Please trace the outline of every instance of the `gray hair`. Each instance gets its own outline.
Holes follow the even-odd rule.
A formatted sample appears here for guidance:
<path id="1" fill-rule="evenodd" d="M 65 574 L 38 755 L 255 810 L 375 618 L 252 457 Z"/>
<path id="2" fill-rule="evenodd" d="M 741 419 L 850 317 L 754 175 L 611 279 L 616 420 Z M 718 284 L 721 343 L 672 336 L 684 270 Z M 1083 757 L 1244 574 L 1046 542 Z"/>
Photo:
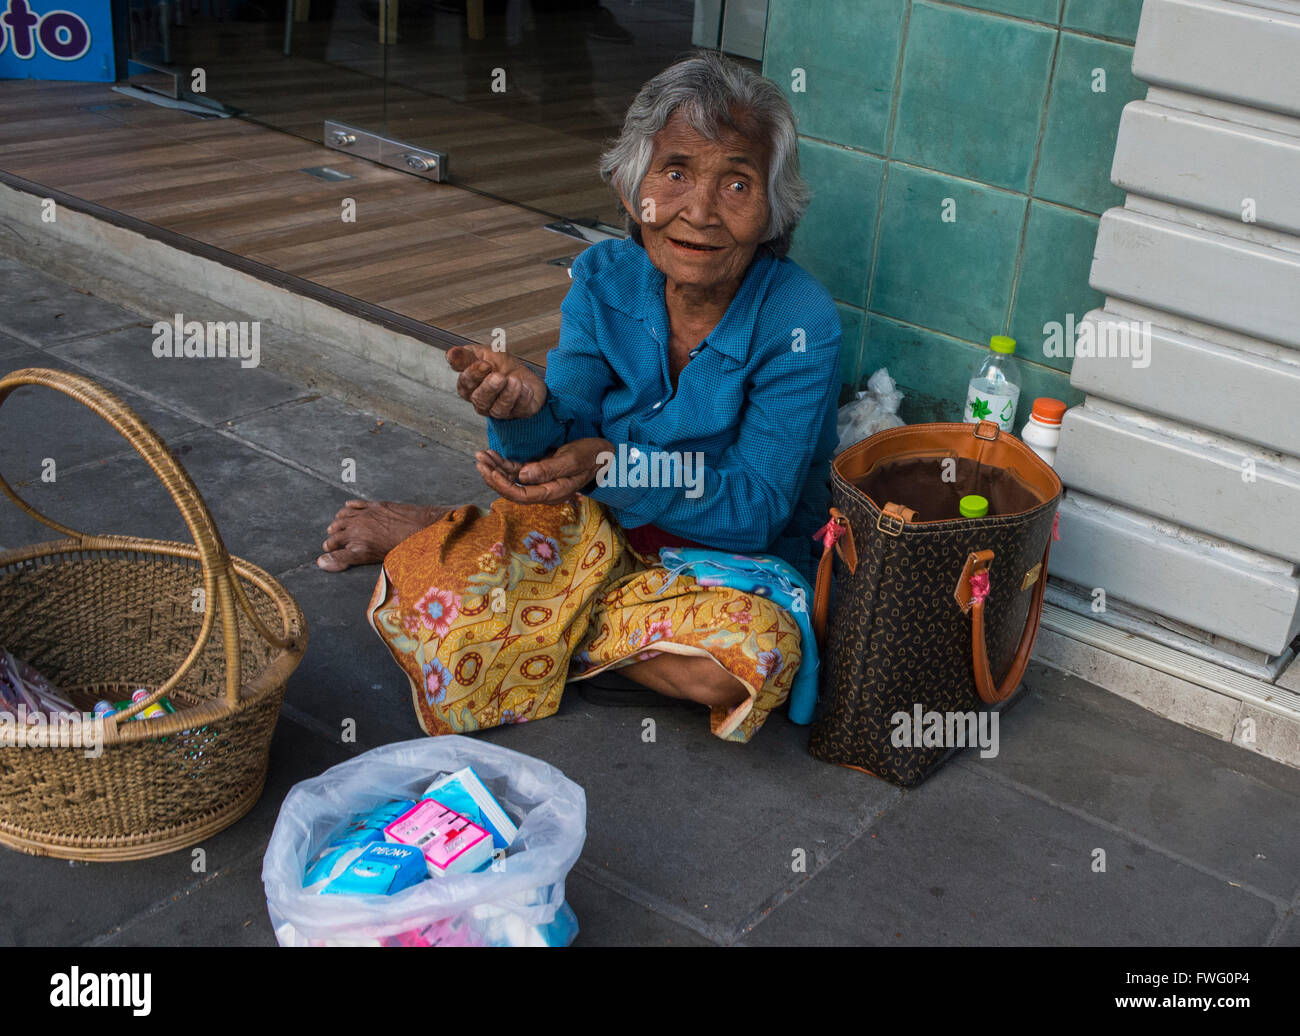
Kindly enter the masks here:
<path id="1" fill-rule="evenodd" d="M 704 51 L 672 65 L 646 83 L 628 108 L 620 137 L 601 156 L 599 167 L 601 177 L 639 209 L 641 184 L 648 170 L 653 150 L 653 138 L 679 109 L 695 131 L 710 140 L 718 140 L 725 129 L 748 137 L 764 139 L 769 146 L 767 194 L 770 212 L 763 245 L 780 258 L 788 253 L 794 229 L 808 207 L 809 191 L 799 172 L 795 119 L 790 104 L 775 84 L 714 52 Z M 625 222 L 632 237 L 641 244 L 640 227 L 630 213 Z"/>

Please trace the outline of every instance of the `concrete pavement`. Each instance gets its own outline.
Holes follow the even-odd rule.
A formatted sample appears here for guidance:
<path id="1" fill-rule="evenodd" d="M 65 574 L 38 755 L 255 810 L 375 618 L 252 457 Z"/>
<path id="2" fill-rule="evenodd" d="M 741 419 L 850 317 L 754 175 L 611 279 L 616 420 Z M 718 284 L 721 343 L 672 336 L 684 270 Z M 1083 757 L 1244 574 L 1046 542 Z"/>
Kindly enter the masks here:
<path id="1" fill-rule="evenodd" d="M 1018 705 L 1001 717 L 1001 754 L 989 760 L 968 749 L 920 788 L 907 792 L 807 755 L 807 730 L 775 715 L 748 746 L 713 739 L 704 709 L 666 701 L 648 706 L 599 706 L 570 689 L 556 717 L 483 733 L 485 739 L 547 760 L 585 788 L 589 809 L 587 845 L 567 885 L 581 928 L 577 945 L 1205 945 L 1300 945 L 1299 772 L 1155 716 L 1077 678 L 1034 664 Z M 301 602 L 312 631 L 306 658 L 291 680 L 274 743 L 266 792 L 249 817 L 204 843 L 209 870 L 196 876 L 188 851 L 128 864 L 79 864 L 0 851 L 0 900 L 16 906 L 0 916 L 0 945 L 273 945 L 260 879 L 262 853 L 288 787 L 370 747 L 419 736 L 405 678 L 363 618 L 376 568 L 329 575 L 314 567 L 324 527 L 344 500 L 354 496 L 460 503 L 491 500 L 467 454 L 386 417 L 381 399 L 362 410 L 272 371 L 218 359 L 177 362 L 152 357 L 150 324 L 176 311 L 162 298 L 154 315 L 127 310 L 11 260 L 0 260 L 0 373 L 32 365 L 85 372 L 122 396 L 169 442 L 198 484 L 230 549 L 275 574 Z M 36 506 L 74 528 L 182 539 L 180 518 L 139 458 L 87 410 L 50 392 L 23 389 L 0 408 L 0 468 Z M 5 500 L 0 503 L 0 548 L 51 536 Z M 40 464 L 50 456 L 59 464 L 56 484 L 40 483 Z M 346 717 L 357 722 L 356 744 L 339 739 Z M 641 740 L 644 718 L 656 720 L 655 742 Z M 356 482 L 342 481 L 343 459 L 355 461 Z"/>

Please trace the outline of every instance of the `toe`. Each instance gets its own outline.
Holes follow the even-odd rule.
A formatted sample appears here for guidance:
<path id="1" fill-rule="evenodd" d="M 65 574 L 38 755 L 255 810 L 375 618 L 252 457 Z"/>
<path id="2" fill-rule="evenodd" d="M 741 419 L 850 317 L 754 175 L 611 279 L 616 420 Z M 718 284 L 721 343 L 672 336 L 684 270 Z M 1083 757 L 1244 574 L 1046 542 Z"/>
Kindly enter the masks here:
<path id="1" fill-rule="evenodd" d="M 344 551 L 322 554 L 317 560 L 317 566 L 326 571 L 335 572 L 343 571 L 349 567 L 347 561 L 343 559 Z"/>

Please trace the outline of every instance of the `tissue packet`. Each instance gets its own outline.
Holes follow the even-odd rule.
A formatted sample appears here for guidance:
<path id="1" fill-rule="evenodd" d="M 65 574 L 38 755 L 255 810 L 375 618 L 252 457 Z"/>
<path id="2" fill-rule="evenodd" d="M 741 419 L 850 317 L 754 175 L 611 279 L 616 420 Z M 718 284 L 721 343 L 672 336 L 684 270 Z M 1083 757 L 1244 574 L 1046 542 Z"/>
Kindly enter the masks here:
<path id="1" fill-rule="evenodd" d="M 385 842 L 374 842 L 360 849 L 360 855 L 353 859 L 321 890 L 321 894 L 359 894 L 392 895 L 429 878 L 423 854 L 413 847 Z"/>
<path id="2" fill-rule="evenodd" d="M 416 847 L 425 855 L 430 875 L 439 876 L 472 872 L 491 862 L 493 853 L 492 837 L 487 830 L 436 800 L 425 798 L 383 830 L 388 841 Z"/>
<path id="3" fill-rule="evenodd" d="M 391 822 L 411 809 L 415 804 L 415 800 L 394 800 L 366 812 L 354 815 L 343 829 L 329 841 L 331 846 L 362 845 L 384 840 L 383 829 Z"/>
<path id="4" fill-rule="evenodd" d="M 332 881 L 338 877 L 356 860 L 364 853 L 366 845 L 348 845 L 350 846 L 328 847 L 319 854 L 308 867 L 303 884 L 304 890 L 318 894 L 324 891 Z"/>
<path id="5" fill-rule="evenodd" d="M 516 826 L 471 767 L 467 766 L 434 782 L 422 794 L 421 799 L 432 798 L 471 820 L 491 833 L 494 849 L 507 849 L 519 832 Z"/>
<path id="6" fill-rule="evenodd" d="M 359 856 L 360 852 L 348 852 L 354 849 L 362 850 L 371 843 L 384 841 L 383 827 L 415 805 L 414 800 L 395 800 L 365 812 L 353 815 L 344 827 L 332 837 L 307 867 L 304 882 L 304 889 L 319 891 L 327 883 L 341 874 L 343 870 Z"/>

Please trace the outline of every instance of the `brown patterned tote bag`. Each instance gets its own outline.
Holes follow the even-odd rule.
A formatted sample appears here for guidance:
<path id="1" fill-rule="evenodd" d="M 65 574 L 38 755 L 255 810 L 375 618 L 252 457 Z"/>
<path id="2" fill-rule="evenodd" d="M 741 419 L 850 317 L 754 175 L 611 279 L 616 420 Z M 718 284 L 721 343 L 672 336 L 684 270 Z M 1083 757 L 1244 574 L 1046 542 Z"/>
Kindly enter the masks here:
<path id="1" fill-rule="evenodd" d="M 831 518 L 822 535 L 825 550 L 817 573 L 813 621 L 822 645 L 822 711 L 811 729 L 810 752 L 819 759 L 857 768 L 906 788 L 918 784 L 975 733 L 980 705 L 1005 701 L 1018 687 L 1039 628 L 1048 557 L 1062 485 L 1052 469 L 1018 439 L 987 420 L 976 425 L 949 423 L 911 425 L 883 431 L 845 450 L 833 461 Z M 958 501 L 970 493 L 985 497 L 989 504 L 987 517 L 962 518 Z"/>

